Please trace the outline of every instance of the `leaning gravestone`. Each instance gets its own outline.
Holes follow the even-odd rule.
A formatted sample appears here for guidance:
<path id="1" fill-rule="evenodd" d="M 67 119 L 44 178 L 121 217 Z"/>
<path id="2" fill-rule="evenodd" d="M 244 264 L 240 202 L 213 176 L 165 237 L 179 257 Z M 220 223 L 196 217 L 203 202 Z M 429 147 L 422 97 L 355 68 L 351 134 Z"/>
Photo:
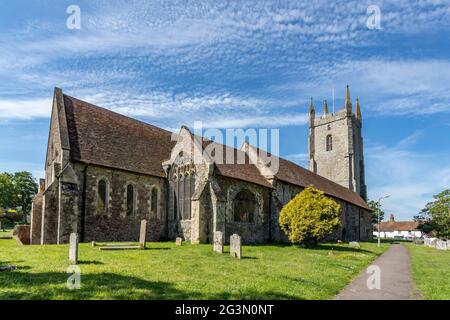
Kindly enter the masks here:
<path id="1" fill-rule="evenodd" d="M 220 231 L 215 231 L 214 234 L 214 239 L 213 250 L 214 252 L 223 253 L 223 249 L 224 237 L 223 233 Z"/>
<path id="2" fill-rule="evenodd" d="M 177 237 L 176 240 L 176 244 L 177 246 L 181 246 L 183 241 L 184 240 L 180 237 Z"/>
<path id="3" fill-rule="evenodd" d="M 230 254 L 231 256 L 236 258 L 241 259 L 242 255 L 241 237 L 239 235 L 235 234 L 233 234 L 230 238 Z"/>
<path id="4" fill-rule="evenodd" d="M 69 259 L 72 264 L 77 264 L 78 262 L 78 249 L 79 235 L 76 233 L 71 233 L 70 235 L 69 254 Z"/>
<path id="5" fill-rule="evenodd" d="M 361 248 L 360 243 L 356 241 L 351 241 L 349 244 L 350 247 L 355 248 Z"/>
<path id="6" fill-rule="evenodd" d="M 147 232 L 147 219 L 146 221 L 145 219 L 141 221 L 140 234 L 140 247 L 141 249 L 145 249 L 146 248 Z"/>
<path id="7" fill-rule="evenodd" d="M 447 241 L 445 241 L 438 239 L 436 242 L 436 249 L 443 250 L 447 250 Z"/>

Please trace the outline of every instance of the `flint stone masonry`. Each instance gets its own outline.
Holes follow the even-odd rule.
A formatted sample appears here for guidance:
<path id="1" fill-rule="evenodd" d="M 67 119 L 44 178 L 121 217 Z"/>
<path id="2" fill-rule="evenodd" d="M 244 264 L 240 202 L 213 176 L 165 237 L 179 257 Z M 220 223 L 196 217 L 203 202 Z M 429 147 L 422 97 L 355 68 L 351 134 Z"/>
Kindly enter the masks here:
<path id="1" fill-rule="evenodd" d="M 230 238 L 230 255 L 235 258 L 241 259 L 242 257 L 242 253 L 241 238 L 239 235 L 235 234 L 233 234 Z"/>
<path id="2" fill-rule="evenodd" d="M 29 245 L 30 243 L 30 236 L 31 226 L 29 225 L 16 225 L 14 228 L 13 232 L 13 236 L 15 236 L 20 243 L 21 244 L 25 245 Z"/>
<path id="3" fill-rule="evenodd" d="M 73 264 L 77 264 L 78 262 L 78 248 L 79 236 L 77 233 L 73 233 L 70 235 L 69 252 L 69 261 Z"/>
<path id="4" fill-rule="evenodd" d="M 214 231 L 214 236 L 213 251 L 222 254 L 224 249 L 224 236 L 222 232 L 220 231 L 216 231 L 215 233 Z"/>

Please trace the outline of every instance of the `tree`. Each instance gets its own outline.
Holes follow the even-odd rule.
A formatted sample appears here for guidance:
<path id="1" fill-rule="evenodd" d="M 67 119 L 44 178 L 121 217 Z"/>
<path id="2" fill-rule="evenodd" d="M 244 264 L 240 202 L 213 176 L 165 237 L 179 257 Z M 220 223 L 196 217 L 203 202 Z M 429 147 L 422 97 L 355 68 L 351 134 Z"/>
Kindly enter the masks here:
<path id="1" fill-rule="evenodd" d="M 16 203 L 20 210 L 23 214 L 26 220 L 26 216 L 31 212 L 32 201 L 38 190 L 38 185 L 35 180 L 31 173 L 24 171 L 15 173 L 13 178 L 14 184 Z"/>
<path id="2" fill-rule="evenodd" d="M 446 238 L 450 238 L 450 189 L 447 189 L 432 197 L 436 200 L 430 202 L 426 204 L 425 208 L 418 214 L 420 215 L 414 217 L 414 220 L 419 222 L 419 229 L 423 232 L 428 234 L 430 233 L 434 234 L 438 237 Z"/>
<path id="3" fill-rule="evenodd" d="M 25 171 L 23 172 L 17 172 L 13 174 L 7 173 L 0 173 L 0 208 L 19 210 L 19 213 L 23 214 L 25 220 L 31 209 L 32 200 L 38 190 L 38 186 L 31 173 Z"/>
<path id="4" fill-rule="evenodd" d="M 0 173 L 0 208 L 11 208 L 16 206 L 14 205 L 16 205 L 14 201 L 15 197 L 14 194 L 14 190 L 13 175 L 8 173 Z"/>
<path id="5" fill-rule="evenodd" d="M 298 194 L 288 203 L 281 209 L 279 220 L 279 224 L 282 230 L 288 237 L 292 243 L 300 243 L 312 241 L 316 243 L 331 233 L 340 226 L 341 206 L 335 201 L 329 197 L 325 196 L 323 192 L 311 186 L 306 188 Z"/>
<path id="6" fill-rule="evenodd" d="M 371 218 L 372 224 L 378 224 L 378 210 L 380 210 L 379 215 L 380 213 L 380 217 L 379 220 L 381 221 L 385 220 L 384 219 L 385 212 L 381 210 L 380 205 L 378 201 L 370 200 L 367 202 L 369 207 L 375 211 L 371 212 Z"/>

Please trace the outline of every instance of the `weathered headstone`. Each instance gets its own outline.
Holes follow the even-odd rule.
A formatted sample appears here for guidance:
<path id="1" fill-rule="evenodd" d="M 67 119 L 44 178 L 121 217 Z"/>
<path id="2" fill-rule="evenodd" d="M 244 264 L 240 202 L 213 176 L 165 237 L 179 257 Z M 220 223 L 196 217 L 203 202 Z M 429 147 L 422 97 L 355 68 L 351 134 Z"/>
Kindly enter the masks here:
<path id="1" fill-rule="evenodd" d="M 77 264 L 78 262 L 78 249 L 79 235 L 76 233 L 72 233 L 70 234 L 69 253 L 69 259 L 72 264 Z"/>
<path id="2" fill-rule="evenodd" d="M 146 221 L 145 219 L 141 221 L 140 234 L 140 247 L 141 249 L 145 249 L 146 248 L 147 232 L 147 219 Z"/>
<path id="3" fill-rule="evenodd" d="M 241 237 L 239 235 L 235 234 L 233 234 L 230 238 L 230 254 L 231 256 L 236 258 L 241 259 L 242 255 Z"/>
<path id="4" fill-rule="evenodd" d="M 94 241 L 91 242 L 92 247 L 95 247 L 96 246 L 96 242 Z"/>
<path id="5" fill-rule="evenodd" d="M 177 246 L 181 246 L 183 241 L 184 240 L 180 237 L 177 237 L 176 240 L 176 244 Z"/>
<path id="6" fill-rule="evenodd" d="M 350 243 L 349 241 L 349 246 L 353 248 L 361 248 L 360 243 L 356 241 L 351 241 Z"/>
<path id="7" fill-rule="evenodd" d="M 213 252 L 223 253 L 224 236 L 223 233 L 220 231 L 215 231 L 214 234 Z"/>
<path id="8" fill-rule="evenodd" d="M 436 249 L 443 250 L 447 250 L 447 241 L 445 241 L 438 239 L 436 242 Z"/>

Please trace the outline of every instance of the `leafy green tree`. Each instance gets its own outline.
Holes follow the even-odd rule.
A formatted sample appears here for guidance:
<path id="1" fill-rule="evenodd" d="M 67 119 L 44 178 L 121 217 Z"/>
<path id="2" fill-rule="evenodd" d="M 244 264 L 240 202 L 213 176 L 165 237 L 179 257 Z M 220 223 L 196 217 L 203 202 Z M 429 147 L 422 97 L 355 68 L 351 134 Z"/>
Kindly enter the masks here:
<path id="1" fill-rule="evenodd" d="M 424 232 L 428 234 L 430 233 L 443 238 L 450 238 L 450 189 L 447 189 L 432 197 L 436 200 L 430 202 L 426 204 L 425 208 L 418 214 L 420 215 L 414 217 L 414 220 L 419 222 L 419 229 Z"/>
<path id="2" fill-rule="evenodd" d="M 288 237 L 291 242 L 296 244 L 313 241 L 315 243 L 331 233 L 340 226 L 341 206 L 331 198 L 325 196 L 323 192 L 311 186 L 306 188 L 298 194 L 288 203 L 284 206 L 280 213 L 279 220 L 279 224 L 282 230 Z"/>
<path id="3" fill-rule="evenodd" d="M 371 212 L 371 218 L 372 224 L 378 224 L 378 211 L 380 208 L 380 221 L 382 221 L 384 220 L 385 212 L 381 210 L 380 206 L 378 201 L 370 200 L 367 202 L 369 207 L 375 211 Z"/>
<path id="4" fill-rule="evenodd" d="M 11 209 L 19 211 L 26 221 L 26 217 L 31 211 L 32 200 L 38 190 L 38 186 L 31 173 L 25 171 L 23 172 L 17 172 L 13 174 L 7 173 L 0 173 L 0 208 Z"/>
<path id="5" fill-rule="evenodd" d="M 14 188 L 13 175 L 8 173 L 0 173 L 0 208 L 11 208 L 15 207 L 16 203 L 14 202 L 15 198 L 14 193 Z"/>
<path id="6" fill-rule="evenodd" d="M 13 178 L 14 184 L 15 202 L 16 200 L 17 207 L 20 207 L 20 210 L 24 217 L 30 213 L 32 204 L 32 201 L 38 190 L 38 185 L 35 180 L 31 173 L 24 171 L 15 173 Z"/>

